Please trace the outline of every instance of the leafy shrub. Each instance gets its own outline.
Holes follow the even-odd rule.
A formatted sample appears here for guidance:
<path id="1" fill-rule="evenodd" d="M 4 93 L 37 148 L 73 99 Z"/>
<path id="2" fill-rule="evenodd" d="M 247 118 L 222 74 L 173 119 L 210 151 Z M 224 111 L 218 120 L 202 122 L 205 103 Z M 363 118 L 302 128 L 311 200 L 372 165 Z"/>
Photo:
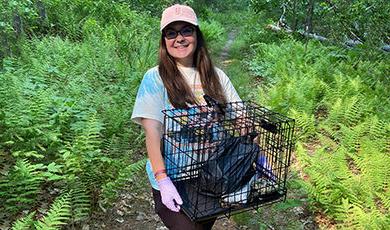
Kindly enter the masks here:
<path id="1" fill-rule="evenodd" d="M 204 36 L 206 41 L 209 43 L 216 43 L 224 39 L 223 35 L 226 33 L 223 26 L 217 21 L 213 20 L 208 20 L 206 21 L 202 21 L 200 24 L 200 28 Z"/>

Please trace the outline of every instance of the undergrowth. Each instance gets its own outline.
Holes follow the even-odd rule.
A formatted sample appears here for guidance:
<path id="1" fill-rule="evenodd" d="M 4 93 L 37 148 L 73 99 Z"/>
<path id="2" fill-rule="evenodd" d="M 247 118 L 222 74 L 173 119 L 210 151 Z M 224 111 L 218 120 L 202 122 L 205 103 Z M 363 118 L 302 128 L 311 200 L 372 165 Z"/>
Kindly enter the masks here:
<path id="1" fill-rule="evenodd" d="M 295 153 L 298 163 L 306 176 L 303 186 L 306 191 L 313 210 L 324 212 L 331 219 L 335 220 L 337 227 L 352 229 L 385 229 L 390 226 L 388 181 L 390 181 L 390 174 L 387 166 L 390 162 L 389 152 L 390 134 L 390 111 L 389 88 L 384 77 L 389 59 L 367 60 L 357 58 L 348 51 L 344 51 L 334 47 L 327 47 L 311 40 L 307 44 L 287 38 L 274 43 L 259 42 L 252 45 L 252 57 L 247 62 L 252 73 L 263 80 L 257 91 L 257 101 L 277 111 L 287 114 L 295 119 L 297 124 L 297 148 Z"/>
<path id="2" fill-rule="evenodd" d="M 116 201 L 136 173 L 143 170 L 145 164 L 144 137 L 141 128 L 132 123 L 130 118 L 137 90 L 144 73 L 157 63 L 158 40 L 160 36 L 159 19 L 162 9 L 174 2 L 169 0 L 156 3 L 152 1 L 115 1 L 44 0 L 40 1 L 8 1 L 1 3 L 0 36 L 0 125 L 0 227 L 17 229 L 60 229 L 64 224 L 77 228 L 101 206 L 108 207 Z M 221 47 L 225 40 L 226 32 L 220 23 L 210 18 L 200 18 L 201 26 L 207 40 L 212 46 Z M 15 20 L 20 23 L 15 27 Z"/>

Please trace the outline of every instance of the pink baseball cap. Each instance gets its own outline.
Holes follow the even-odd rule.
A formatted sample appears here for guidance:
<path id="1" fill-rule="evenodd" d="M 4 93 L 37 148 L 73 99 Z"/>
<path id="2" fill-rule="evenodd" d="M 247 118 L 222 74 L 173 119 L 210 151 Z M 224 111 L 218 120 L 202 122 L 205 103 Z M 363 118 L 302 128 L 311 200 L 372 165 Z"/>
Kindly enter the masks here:
<path id="1" fill-rule="evenodd" d="M 180 21 L 188 22 L 189 23 L 193 25 L 198 26 L 198 20 L 196 14 L 192 8 L 188 6 L 177 4 L 174 5 L 167 8 L 163 11 L 161 20 L 160 25 L 160 31 L 161 31 L 169 24 L 173 22 Z"/>

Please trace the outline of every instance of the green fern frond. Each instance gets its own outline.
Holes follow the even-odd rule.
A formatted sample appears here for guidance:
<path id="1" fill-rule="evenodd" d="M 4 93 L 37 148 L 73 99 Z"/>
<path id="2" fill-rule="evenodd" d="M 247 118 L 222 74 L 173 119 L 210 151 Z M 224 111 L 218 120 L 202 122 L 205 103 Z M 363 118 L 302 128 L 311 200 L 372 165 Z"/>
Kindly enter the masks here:
<path id="1" fill-rule="evenodd" d="M 340 226 L 343 228 L 354 229 L 388 229 L 388 224 L 387 226 L 388 221 L 385 216 L 384 216 L 377 210 L 366 210 L 363 208 L 356 205 L 351 205 L 351 207 L 348 211 L 348 212 L 345 216 L 346 218 Z"/>
<path id="2" fill-rule="evenodd" d="M 88 216 L 89 216 L 91 207 L 91 199 L 86 188 L 84 184 L 79 181 L 76 181 L 69 186 L 71 189 L 69 193 L 71 210 L 72 215 L 72 221 L 75 222 L 82 220 Z"/>
<path id="3" fill-rule="evenodd" d="M 291 117 L 295 119 L 295 123 L 298 131 L 296 134 L 297 135 L 299 139 L 303 139 L 307 138 L 314 137 L 316 132 L 315 123 L 315 118 L 313 114 L 311 115 L 308 114 L 303 112 L 299 112 L 295 109 L 291 109 L 290 111 Z"/>
<path id="4" fill-rule="evenodd" d="M 381 193 L 377 192 L 376 195 L 380 198 L 381 204 L 382 204 L 384 209 L 387 209 L 387 212 L 390 212 L 390 193 L 388 189 L 387 193 Z"/>
<path id="5" fill-rule="evenodd" d="M 56 141 L 57 130 L 52 128 L 50 121 L 51 96 L 55 93 L 46 85 L 39 82 L 39 78 L 32 80 L 33 76 L 26 80 L 25 73 L 16 73 L 19 79 L 17 80 L 13 79 L 10 85 L 16 92 L 5 95 L 5 99 L 8 100 L 8 104 L 3 108 L 3 121 L 5 128 L 3 133 L 1 134 L 0 139 L 3 142 L 12 142 L 11 149 L 13 151 L 20 150 L 29 151 L 33 150 L 40 151 L 46 151 L 48 145 Z"/>
<path id="6" fill-rule="evenodd" d="M 143 169 L 144 169 L 145 165 L 147 159 L 143 159 L 124 168 L 120 170 L 119 174 L 115 180 L 107 183 L 103 186 L 102 191 L 102 196 L 105 201 L 110 201 L 114 199 L 118 196 L 119 192 L 131 178 L 135 176 L 135 174 Z"/>
<path id="7" fill-rule="evenodd" d="M 353 174 L 349 169 L 347 165 L 347 161 L 346 157 L 347 151 L 345 148 L 340 147 L 334 152 L 330 153 L 326 151 L 326 148 L 322 148 L 315 151 L 310 164 L 304 170 L 309 176 L 310 189 L 308 192 L 311 197 L 315 198 L 316 201 L 328 208 L 330 215 L 337 216 L 335 209 L 336 206 L 340 205 L 341 199 L 344 198 L 349 200 L 356 204 L 360 204 L 360 197 L 352 187 L 345 186 L 347 183 L 355 178 Z"/>
<path id="8" fill-rule="evenodd" d="M 344 108 L 344 117 L 345 125 L 347 125 L 350 127 L 354 126 L 360 121 L 361 121 L 363 116 L 367 109 L 366 107 L 368 107 L 361 101 L 365 101 L 359 95 L 355 95 L 345 100 L 343 104 Z"/>
<path id="9" fill-rule="evenodd" d="M 343 115 L 344 108 L 343 107 L 343 101 L 341 98 L 337 98 L 333 101 L 332 101 L 333 103 L 329 105 L 328 110 L 328 119 L 327 117 L 328 123 L 338 123 L 341 119 Z"/>
<path id="10" fill-rule="evenodd" d="M 32 212 L 26 216 L 20 219 L 19 219 L 13 223 L 12 230 L 27 230 L 31 229 L 32 226 L 34 222 L 33 218 L 35 214 L 35 210 L 34 212 Z"/>
<path id="11" fill-rule="evenodd" d="M 390 152 L 390 130 L 386 130 L 386 128 L 390 123 L 383 120 L 379 120 L 376 115 L 369 117 L 365 123 L 367 127 L 367 131 L 368 137 L 366 137 L 376 144 L 376 148 L 381 151 L 386 152 Z"/>
<path id="12" fill-rule="evenodd" d="M 32 164 L 26 160 L 18 160 L 13 169 L 9 173 L 6 178 L 0 181 L 0 199 L 3 201 L 1 205 L 5 205 L 5 209 L 11 213 L 15 213 L 24 208 L 29 208 L 35 201 L 36 197 L 40 191 L 40 187 L 44 179 L 42 175 L 42 169 L 45 167 L 41 164 Z"/>
<path id="13" fill-rule="evenodd" d="M 382 138 L 387 136 L 386 131 L 386 122 L 383 120 L 379 120 L 377 116 L 375 115 L 374 115 L 370 117 L 369 122 L 369 134 L 374 138 Z"/>
<path id="14" fill-rule="evenodd" d="M 305 167 L 312 164 L 312 159 L 309 155 L 309 154 L 300 141 L 297 141 L 295 149 L 296 149 L 296 155 L 299 162 L 302 168 L 306 168 Z"/>
<path id="15" fill-rule="evenodd" d="M 362 123 L 358 125 L 353 127 L 346 126 L 342 124 L 340 124 L 340 129 L 337 135 L 340 144 L 350 151 L 354 152 L 358 152 L 360 150 L 361 146 L 361 139 L 366 133 L 366 129 L 367 131 L 366 124 Z"/>
<path id="16" fill-rule="evenodd" d="M 101 132 L 104 128 L 102 123 L 98 120 L 96 112 L 85 113 L 81 118 L 81 120 L 77 122 L 73 125 L 72 129 L 76 132 L 75 143 L 73 147 L 73 151 L 75 151 L 81 154 L 86 154 L 87 152 L 94 151 L 99 148 L 101 142 L 100 135 L 101 137 Z"/>
<path id="17" fill-rule="evenodd" d="M 338 221 L 337 227 L 344 229 L 388 229 L 390 225 L 389 204 L 388 196 L 390 176 L 390 136 L 388 86 L 378 85 L 375 80 L 367 84 L 371 78 L 369 72 L 377 70 L 378 63 L 382 67 L 384 62 L 376 63 L 360 63 L 352 66 L 349 61 L 334 62 L 328 52 L 324 52 L 318 55 L 311 48 L 303 49 L 300 43 L 287 41 L 282 50 L 274 44 L 270 45 L 264 44 L 260 45 L 253 59 L 249 63 L 251 69 L 258 75 L 265 76 L 265 87 L 260 86 L 258 100 L 264 102 L 268 106 L 279 111 L 289 112 L 296 120 L 302 140 L 314 129 L 313 136 L 319 140 L 310 139 L 309 143 L 297 144 L 296 153 L 297 158 L 305 174 L 304 186 L 308 193 L 309 199 L 314 206 L 320 209 Z M 315 114 L 315 108 L 321 108 L 320 114 Z M 316 123 L 311 122 L 313 113 Z M 322 83 L 320 87 L 314 86 Z M 321 63 L 327 63 L 321 67 Z M 286 55 L 291 53 L 295 55 Z"/>
<path id="18" fill-rule="evenodd" d="M 319 125 L 318 127 L 323 137 L 324 136 L 325 136 L 333 141 L 335 141 L 337 140 L 339 128 L 340 128 L 338 124 L 336 125 L 329 125 L 325 122 L 320 124 Z"/>
<path id="19" fill-rule="evenodd" d="M 50 209 L 46 215 L 40 220 L 35 223 L 35 228 L 38 230 L 55 230 L 60 229 L 62 225 L 65 225 L 70 218 L 71 216 L 71 207 L 70 205 L 71 203 L 69 194 L 64 194 L 56 199 L 52 205 L 51 205 Z"/>
<path id="20" fill-rule="evenodd" d="M 0 107 L 2 112 L 8 112 L 11 110 L 12 106 L 18 105 L 20 102 L 20 95 L 22 84 L 19 79 L 15 74 L 9 73 L 1 73 L 0 90 Z"/>
<path id="21" fill-rule="evenodd" d="M 338 214 L 335 218 L 337 220 L 342 222 L 345 221 L 348 216 L 353 205 L 351 204 L 347 198 L 342 198 L 341 200 L 341 204 L 337 205 L 335 208 L 335 209 Z"/>
<path id="22" fill-rule="evenodd" d="M 388 167 L 390 164 L 390 156 L 384 152 L 380 151 L 376 146 L 375 142 L 372 142 L 367 140 L 367 141 L 362 142 L 361 149 L 362 147 L 362 152 L 360 158 L 359 166 L 362 170 L 364 179 L 368 181 L 371 186 L 372 191 L 380 191 L 384 189 L 388 185 L 390 178 L 390 173 Z"/>
<path id="23" fill-rule="evenodd" d="M 75 133 L 72 142 L 61 151 L 63 161 L 65 166 L 65 170 L 66 174 L 72 177 L 81 176 L 89 170 L 96 170 L 96 173 L 92 172 L 88 175 L 97 177 L 95 178 L 85 177 L 89 178 L 96 183 L 97 182 L 93 180 L 99 178 L 101 173 L 100 168 L 97 164 L 100 160 L 102 156 L 101 155 L 100 146 L 102 142 L 101 139 L 101 132 L 104 128 L 103 125 L 97 117 L 96 112 L 87 112 L 79 114 L 79 120 L 72 124 L 71 130 Z"/>

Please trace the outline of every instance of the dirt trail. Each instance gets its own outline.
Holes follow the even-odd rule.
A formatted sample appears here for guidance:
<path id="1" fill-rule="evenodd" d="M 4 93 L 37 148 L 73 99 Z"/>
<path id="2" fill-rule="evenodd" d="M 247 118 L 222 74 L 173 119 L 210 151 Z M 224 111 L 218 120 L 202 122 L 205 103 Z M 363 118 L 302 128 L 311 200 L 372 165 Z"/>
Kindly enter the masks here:
<path id="1" fill-rule="evenodd" d="M 233 30 L 231 31 L 230 31 L 228 35 L 228 39 L 219 57 L 219 58 L 222 63 L 228 60 L 230 56 L 229 53 L 231 47 L 233 43 L 237 33 L 237 31 Z"/>
<path id="2" fill-rule="evenodd" d="M 98 221 L 82 227 L 83 230 L 96 229 L 106 229 L 115 230 L 119 229 L 144 230 L 164 230 L 168 229 L 163 224 L 160 219 L 154 211 L 154 203 L 151 192 L 147 192 L 150 190 L 149 186 L 144 186 L 146 187 L 132 194 L 123 194 L 113 208 L 107 210 L 105 214 L 97 218 L 100 220 Z M 231 230 L 244 229 L 246 228 L 239 227 L 233 222 L 226 218 L 216 220 L 213 230 Z M 148 183 L 147 181 L 141 183 Z"/>

